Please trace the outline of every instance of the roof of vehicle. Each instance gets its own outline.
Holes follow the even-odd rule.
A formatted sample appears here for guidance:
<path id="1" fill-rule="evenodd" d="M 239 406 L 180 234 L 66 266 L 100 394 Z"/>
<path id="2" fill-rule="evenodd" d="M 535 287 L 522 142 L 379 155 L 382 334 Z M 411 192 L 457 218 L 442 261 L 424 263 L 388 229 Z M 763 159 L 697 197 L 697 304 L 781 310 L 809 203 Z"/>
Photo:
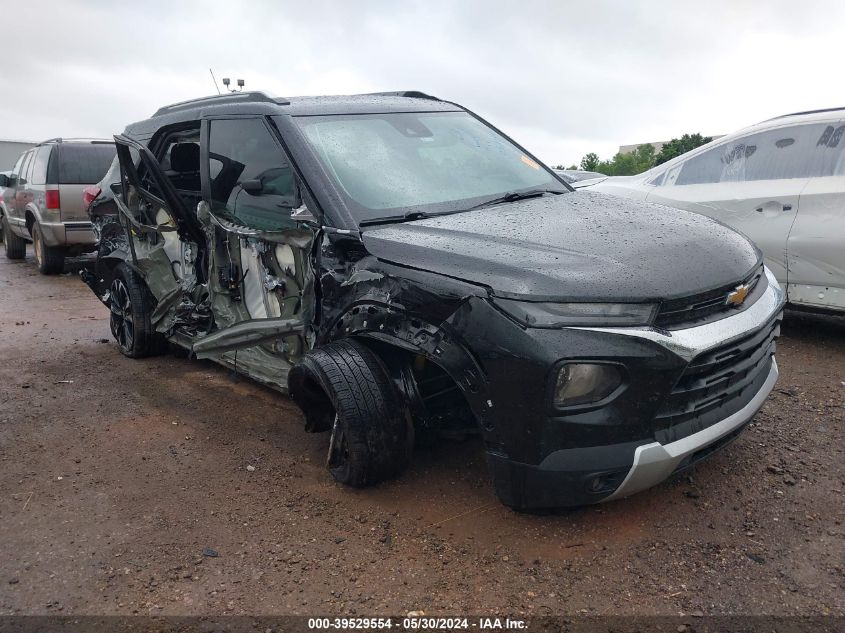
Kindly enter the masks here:
<path id="1" fill-rule="evenodd" d="M 48 139 L 37 144 L 39 146 L 49 144 L 73 143 L 76 144 L 114 144 L 114 140 L 110 139 L 86 138 L 67 138 L 58 137 L 54 138 Z"/>
<path id="2" fill-rule="evenodd" d="M 768 120 L 775 120 L 784 118 L 819 114 L 823 114 L 841 112 L 845 116 L 845 106 L 841 107 L 837 107 L 805 111 L 781 115 Z"/>
<path id="3" fill-rule="evenodd" d="M 780 127 L 793 124 L 819 122 L 825 121 L 838 120 L 845 118 L 845 107 L 831 108 L 785 114 L 759 122 L 733 132 L 713 141 L 715 143 L 731 139 L 737 136 L 760 130 L 776 127 Z"/>
<path id="4" fill-rule="evenodd" d="M 278 115 L 283 114 L 295 116 L 425 111 L 450 111 L 461 110 L 460 106 L 417 91 L 405 91 L 350 95 L 318 96 L 307 96 L 283 98 L 257 92 L 237 92 L 204 97 L 181 102 L 159 108 L 149 119 L 130 124 L 125 130 L 129 136 L 139 136 L 152 133 L 163 126 L 198 119 L 207 115 L 250 114 Z"/>

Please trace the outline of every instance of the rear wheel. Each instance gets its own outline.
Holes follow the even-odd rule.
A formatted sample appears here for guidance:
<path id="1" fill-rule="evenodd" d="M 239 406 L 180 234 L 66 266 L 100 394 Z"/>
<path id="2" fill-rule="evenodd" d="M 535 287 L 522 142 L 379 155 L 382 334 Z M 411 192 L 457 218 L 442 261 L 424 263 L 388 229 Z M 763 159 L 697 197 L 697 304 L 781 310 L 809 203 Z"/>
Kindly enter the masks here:
<path id="1" fill-rule="evenodd" d="M 397 475 L 408 463 L 412 446 L 413 428 L 404 406 L 395 389 L 382 362 L 370 349 L 353 340 L 340 340 L 312 351 L 291 371 L 289 383 L 291 396 L 305 413 L 310 430 L 332 430 L 326 464 L 334 478 L 341 483 L 355 487 L 365 487 Z"/>
<path id="2" fill-rule="evenodd" d="M 2 221 L 2 228 L 5 254 L 8 259 L 24 259 L 26 252 L 26 241 L 12 232 L 7 218 L 3 214 Z"/>
<path id="3" fill-rule="evenodd" d="M 59 247 L 51 247 L 44 244 L 43 233 L 39 224 L 35 222 L 32 228 L 33 247 L 36 263 L 40 272 L 45 275 L 52 275 L 62 273 L 64 269 L 64 263 L 65 253 L 63 248 Z"/>
<path id="4" fill-rule="evenodd" d="M 109 292 L 110 324 L 111 331 L 122 353 L 131 358 L 140 358 L 159 354 L 166 350 L 168 340 L 160 333 L 155 331 L 150 319 L 155 306 L 155 302 L 143 281 L 133 270 L 124 264 L 119 264 L 115 270 L 115 274 Z"/>

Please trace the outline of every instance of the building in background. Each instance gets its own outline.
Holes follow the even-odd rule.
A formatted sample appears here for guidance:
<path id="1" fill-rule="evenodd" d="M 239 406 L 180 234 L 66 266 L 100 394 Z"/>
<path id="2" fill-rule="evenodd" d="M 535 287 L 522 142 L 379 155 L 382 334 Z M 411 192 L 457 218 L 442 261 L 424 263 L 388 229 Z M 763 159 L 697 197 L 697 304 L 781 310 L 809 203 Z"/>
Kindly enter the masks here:
<path id="1" fill-rule="evenodd" d="M 0 139 L 0 171 L 12 170 L 19 156 L 26 150 L 36 145 L 38 143 L 25 141 L 9 140 Z"/>
<path id="2" fill-rule="evenodd" d="M 649 144 L 655 148 L 655 154 L 659 153 L 664 145 L 670 141 L 660 141 L 658 142 L 650 142 L 625 145 L 620 145 L 618 152 L 621 154 L 626 154 L 633 153 L 640 145 Z M 725 135 L 711 135 L 711 139 L 715 140 L 720 138 Z"/>

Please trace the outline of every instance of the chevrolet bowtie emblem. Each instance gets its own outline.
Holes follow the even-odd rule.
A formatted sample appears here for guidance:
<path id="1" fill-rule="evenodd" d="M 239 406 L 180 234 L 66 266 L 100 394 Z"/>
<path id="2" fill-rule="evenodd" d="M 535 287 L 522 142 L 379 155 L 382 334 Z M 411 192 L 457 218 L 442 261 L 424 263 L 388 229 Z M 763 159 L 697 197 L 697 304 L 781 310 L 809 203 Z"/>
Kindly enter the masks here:
<path id="1" fill-rule="evenodd" d="M 745 284 L 744 284 L 738 286 L 727 295 L 725 304 L 736 307 L 740 307 L 750 292 L 750 286 Z"/>

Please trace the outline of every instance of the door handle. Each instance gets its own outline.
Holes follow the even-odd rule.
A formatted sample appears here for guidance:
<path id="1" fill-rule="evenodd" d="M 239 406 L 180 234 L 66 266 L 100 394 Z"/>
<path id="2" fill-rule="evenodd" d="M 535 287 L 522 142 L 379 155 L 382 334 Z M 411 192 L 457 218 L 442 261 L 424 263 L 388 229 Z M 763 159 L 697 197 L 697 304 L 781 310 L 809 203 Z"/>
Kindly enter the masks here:
<path id="1" fill-rule="evenodd" d="M 784 204 L 780 205 L 776 201 L 771 201 L 762 206 L 756 208 L 755 210 L 759 213 L 761 213 L 765 210 L 773 210 L 779 205 L 784 213 L 785 212 L 791 211 L 793 207 L 791 204 Z"/>

